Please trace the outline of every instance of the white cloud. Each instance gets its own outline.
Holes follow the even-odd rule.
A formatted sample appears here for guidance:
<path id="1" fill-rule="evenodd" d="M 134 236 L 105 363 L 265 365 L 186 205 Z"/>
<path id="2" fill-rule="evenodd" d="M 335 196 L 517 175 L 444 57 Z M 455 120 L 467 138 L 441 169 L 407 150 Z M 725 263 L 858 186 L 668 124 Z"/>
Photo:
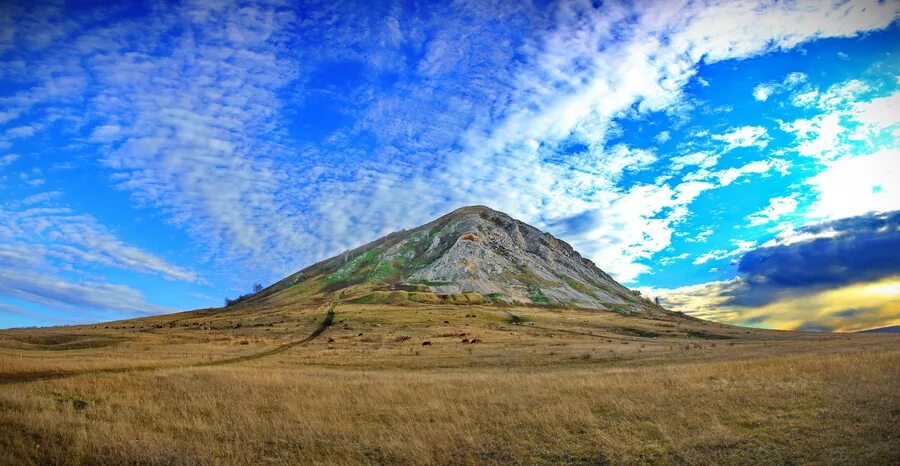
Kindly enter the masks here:
<path id="1" fill-rule="evenodd" d="M 670 289 L 645 287 L 639 289 L 644 296 L 661 298 L 662 305 L 670 309 L 687 313 L 693 316 L 710 320 L 723 321 L 735 323 L 741 323 L 739 310 L 730 305 L 732 298 L 731 294 L 742 286 L 742 281 L 739 277 L 732 280 L 716 281 Z"/>
<path id="2" fill-rule="evenodd" d="M 39 172 L 19 172 L 19 179 L 23 182 L 29 186 L 36 187 L 41 186 L 46 183 L 45 179 L 41 178 Z"/>
<path id="3" fill-rule="evenodd" d="M 853 102 L 850 107 L 849 112 L 855 121 L 861 123 L 861 127 L 855 133 L 852 139 L 864 140 L 872 135 L 876 135 L 885 130 L 890 130 L 894 138 L 900 136 L 900 116 L 900 90 L 887 96 L 876 98 L 869 101 Z"/>
<path id="4" fill-rule="evenodd" d="M 98 142 L 109 142 L 117 140 L 122 133 L 122 129 L 120 126 L 112 124 L 105 124 L 99 126 L 94 129 L 90 137 L 91 140 Z"/>
<path id="5" fill-rule="evenodd" d="M 720 156 L 719 154 L 704 152 L 696 152 L 686 155 L 674 157 L 670 159 L 673 170 L 679 171 L 688 166 L 697 166 L 701 168 L 710 168 L 714 166 L 718 163 Z"/>
<path id="6" fill-rule="evenodd" d="M 808 80 L 808 76 L 804 73 L 800 72 L 792 72 L 787 75 L 781 85 L 789 89 L 794 87 Z"/>
<path id="7" fill-rule="evenodd" d="M 847 150 L 847 145 L 841 141 L 840 136 L 846 131 L 841 122 L 841 115 L 837 113 L 819 114 L 807 119 L 799 119 L 789 123 L 781 123 L 781 129 L 794 134 L 799 141 L 795 148 L 798 154 L 805 156 L 823 159 L 830 159 Z"/>
<path id="8" fill-rule="evenodd" d="M 829 163 L 826 168 L 816 175 L 810 178 L 806 182 L 817 196 L 810 208 L 810 217 L 816 219 L 835 219 L 859 215 L 870 212 L 885 212 L 900 209 L 900 149 L 883 149 L 871 154 L 845 156 Z"/>
<path id="9" fill-rule="evenodd" d="M 752 92 L 755 99 L 759 101 L 766 101 L 772 94 L 776 92 L 776 87 L 772 84 L 767 83 L 765 84 L 760 84 L 755 87 Z"/>
<path id="10" fill-rule="evenodd" d="M 818 239 L 836 238 L 844 233 L 831 228 L 818 229 L 814 232 L 803 230 L 797 231 L 793 225 L 787 222 L 783 222 L 773 229 L 778 232 L 773 239 L 762 244 L 761 247 L 786 246 L 810 241 Z"/>
<path id="11" fill-rule="evenodd" d="M 754 213 L 750 214 L 747 218 L 749 222 L 750 226 L 757 226 L 776 221 L 780 219 L 784 216 L 792 213 L 796 211 L 798 204 L 796 193 L 786 196 L 770 198 L 769 204 L 764 208 Z"/>
<path id="12" fill-rule="evenodd" d="M 659 264 L 665 266 L 669 265 L 677 261 L 682 260 L 690 256 L 690 253 L 684 253 L 675 256 L 665 257 L 658 260 Z"/>
<path id="13" fill-rule="evenodd" d="M 7 137 L 14 138 L 22 138 L 31 136 L 35 134 L 36 130 L 33 126 L 20 126 L 14 128 L 8 129 L 5 134 Z"/>
<path id="14" fill-rule="evenodd" d="M 685 239 L 686 242 L 706 242 L 711 235 L 716 232 L 711 228 L 705 228 L 695 234 L 688 236 Z"/>
<path id="15" fill-rule="evenodd" d="M 0 157 L 0 166 L 4 166 L 12 164 L 14 162 L 19 159 L 19 155 L 15 154 L 9 154 L 4 156 Z"/>
<path id="16" fill-rule="evenodd" d="M 755 248 L 757 244 L 757 241 L 735 240 L 731 242 L 736 246 L 731 249 L 718 249 L 698 256 L 692 263 L 695 265 L 701 265 L 713 260 L 720 260 L 740 255 Z"/>
<path id="17" fill-rule="evenodd" d="M 765 147 L 768 143 L 767 131 L 764 127 L 756 126 L 742 126 L 744 127 L 735 128 L 725 133 L 711 136 L 712 139 L 724 142 L 727 150 L 743 147 Z"/>
<path id="18" fill-rule="evenodd" d="M 748 163 L 741 166 L 714 171 L 710 171 L 705 169 L 701 169 L 684 176 L 684 180 L 689 181 L 715 181 L 717 186 L 728 186 L 743 176 L 753 174 L 764 174 L 774 169 L 782 172 L 782 162 L 778 160 L 772 159 L 770 160 L 760 160 Z"/>
<path id="19" fill-rule="evenodd" d="M 753 94 L 754 98 L 759 101 L 767 101 L 769 97 L 775 94 L 791 90 L 807 80 L 807 74 L 800 72 L 793 72 L 788 74 L 782 82 L 772 82 L 762 83 L 753 88 Z"/>

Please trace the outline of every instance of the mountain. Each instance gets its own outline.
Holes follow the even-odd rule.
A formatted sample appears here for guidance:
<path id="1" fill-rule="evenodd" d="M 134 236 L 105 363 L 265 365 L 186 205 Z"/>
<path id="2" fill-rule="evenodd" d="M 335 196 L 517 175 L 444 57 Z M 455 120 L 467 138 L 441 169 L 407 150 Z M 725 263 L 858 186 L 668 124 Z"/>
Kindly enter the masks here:
<path id="1" fill-rule="evenodd" d="M 298 271 L 254 295 L 242 298 L 242 302 L 277 301 L 285 304 L 292 301 L 338 299 L 363 302 L 400 304 L 404 302 L 474 304 L 487 302 L 585 308 L 629 313 L 669 314 L 666 310 L 620 284 L 564 241 L 505 214 L 483 206 L 471 206 L 461 208 L 417 228 L 396 232 Z"/>

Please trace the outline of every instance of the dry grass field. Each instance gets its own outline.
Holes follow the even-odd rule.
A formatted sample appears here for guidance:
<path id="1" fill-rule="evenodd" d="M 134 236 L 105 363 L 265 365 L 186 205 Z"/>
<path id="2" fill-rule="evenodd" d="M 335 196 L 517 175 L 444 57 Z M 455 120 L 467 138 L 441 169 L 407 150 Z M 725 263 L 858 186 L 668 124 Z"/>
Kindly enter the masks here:
<path id="1" fill-rule="evenodd" d="M 612 464 L 657 463 L 694 464 L 896 464 L 900 459 L 900 339 L 895 335 L 809 334 L 745 329 L 678 317 L 638 318 L 607 312 L 493 306 L 336 304 L 300 306 L 268 303 L 93 325 L 0 331 L 0 464 L 509 464 Z"/>

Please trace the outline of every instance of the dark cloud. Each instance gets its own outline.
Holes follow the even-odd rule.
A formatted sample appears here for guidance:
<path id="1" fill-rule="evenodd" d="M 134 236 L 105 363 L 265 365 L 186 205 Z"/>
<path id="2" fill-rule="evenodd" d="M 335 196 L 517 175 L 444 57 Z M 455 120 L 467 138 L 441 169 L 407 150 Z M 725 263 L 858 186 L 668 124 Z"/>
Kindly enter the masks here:
<path id="1" fill-rule="evenodd" d="M 856 316 L 863 313 L 867 312 L 867 309 L 847 309 L 842 311 L 831 314 L 836 317 L 847 318 Z"/>
<path id="2" fill-rule="evenodd" d="M 889 326 L 887 327 L 882 327 L 876 328 L 860 331 L 860 333 L 900 333 L 900 326 Z"/>
<path id="3" fill-rule="evenodd" d="M 795 330 L 806 332 L 831 332 L 835 330 L 830 327 L 814 324 L 804 324 L 804 325 Z"/>
<path id="4" fill-rule="evenodd" d="M 740 259 L 738 269 L 744 285 L 732 291 L 732 304 L 750 306 L 762 305 L 787 295 L 800 294 L 816 290 L 872 281 L 900 273 L 900 211 L 879 214 L 870 214 L 804 227 L 797 233 L 814 239 L 759 248 L 748 252 Z"/>

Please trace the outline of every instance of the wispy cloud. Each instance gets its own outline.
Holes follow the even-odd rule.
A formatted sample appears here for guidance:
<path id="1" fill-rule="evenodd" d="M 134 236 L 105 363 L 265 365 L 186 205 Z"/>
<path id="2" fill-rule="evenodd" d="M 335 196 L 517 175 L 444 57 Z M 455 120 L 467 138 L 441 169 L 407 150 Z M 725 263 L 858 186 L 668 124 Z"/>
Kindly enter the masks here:
<path id="1" fill-rule="evenodd" d="M 4 224 L 0 229 L 0 238 L 9 246 L 21 246 L 25 248 L 34 248 L 35 253 L 31 257 L 44 257 L 57 259 L 66 266 L 95 263 L 140 272 L 156 274 L 167 279 L 192 282 L 198 279 L 196 273 L 174 265 L 154 255 L 125 243 L 108 231 L 89 215 L 76 213 L 67 207 L 34 206 L 35 202 L 49 196 L 34 196 L 26 200 L 26 207 L 19 209 L 9 205 L 0 205 L 0 216 Z"/>
<path id="2" fill-rule="evenodd" d="M 96 310 L 115 311 L 137 314 L 156 314 L 175 311 L 172 309 L 147 302 L 139 291 L 124 285 L 88 281 L 74 282 L 55 277 L 0 269 L 0 293 L 16 298 L 61 310 L 78 310 L 82 313 L 79 317 L 83 322 L 85 312 L 89 314 Z"/>
<path id="3" fill-rule="evenodd" d="M 742 126 L 744 127 L 735 128 L 725 133 L 711 136 L 713 140 L 721 141 L 726 145 L 725 149 L 729 150 L 742 147 L 765 147 L 768 143 L 767 130 L 760 126 Z"/>
<path id="4" fill-rule="evenodd" d="M 769 204 L 764 208 L 759 211 L 755 212 L 747 217 L 750 226 L 757 226 L 777 221 L 787 214 L 791 214 L 797 209 L 798 203 L 796 194 L 785 196 L 775 197 L 769 200 Z"/>
<path id="5" fill-rule="evenodd" d="M 753 97 L 759 101 L 766 101 L 773 95 L 790 91 L 800 84 L 807 80 L 807 74 L 800 72 L 792 72 L 787 75 L 783 81 L 779 82 L 772 82 L 762 83 L 753 88 Z"/>
<path id="6" fill-rule="evenodd" d="M 68 207 L 49 204 L 59 193 L 48 192 L 31 196 L 19 202 L 0 206 L 0 294 L 44 306 L 50 309 L 80 313 L 77 319 L 90 319 L 95 310 L 135 313 L 159 313 L 173 310 L 148 302 L 140 291 L 126 285 L 110 283 L 104 278 L 87 271 L 92 266 L 106 266 L 119 269 L 157 275 L 173 281 L 197 282 L 196 273 L 174 265 L 148 252 L 127 244 L 108 231 L 89 215 L 76 213 Z"/>
<path id="7" fill-rule="evenodd" d="M 733 241 L 735 247 L 728 249 L 718 249 L 698 256 L 693 262 L 694 265 L 701 265 L 714 260 L 720 260 L 738 256 L 751 250 L 756 246 L 756 241 L 735 240 L 737 241 Z"/>

